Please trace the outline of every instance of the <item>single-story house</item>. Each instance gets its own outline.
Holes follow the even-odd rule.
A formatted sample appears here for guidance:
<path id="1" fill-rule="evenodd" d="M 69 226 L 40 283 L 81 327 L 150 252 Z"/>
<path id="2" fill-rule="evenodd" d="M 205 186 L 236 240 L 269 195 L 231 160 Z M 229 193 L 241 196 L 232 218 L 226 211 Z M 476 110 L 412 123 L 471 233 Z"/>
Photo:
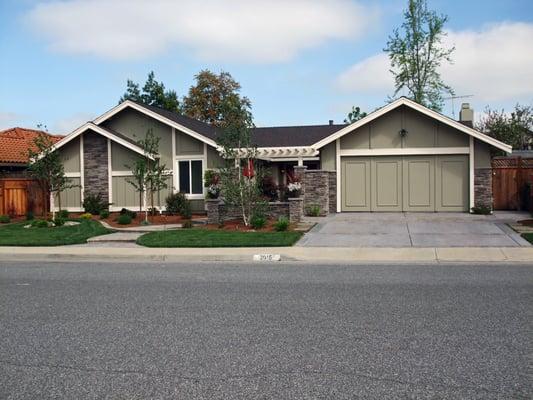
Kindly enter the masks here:
<path id="1" fill-rule="evenodd" d="M 400 98 L 351 124 L 335 125 L 331 123 L 317 126 L 265 127 L 253 129 L 253 139 L 258 148 L 259 157 L 269 165 L 278 181 L 283 179 L 283 171 L 293 168 L 315 174 L 305 195 L 306 202 L 317 201 L 325 212 L 376 211 L 467 211 L 476 204 L 490 204 L 492 200 L 491 167 L 491 147 L 510 153 L 511 147 L 472 128 L 473 112 L 466 104 L 462 107 L 460 121 L 456 121 L 405 98 Z M 80 211 L 84 193 L 99 193 L 112 204 L 111 210 L 139 207 L 138 195 L 127 181 L 135 158 L 143 156 L 143 150 L 137 143 L 150 128 L 160 139 L 160 161 L 168 167 L 169 188 L 161 192 L 156 202 L 163 208 L 166 195 L 171 191 L 182 191 L 192 201 L 194 210 L 204 210 L 205 190 L 202 179 L 205 170 L 218 168 L 223 161 L 217 149 L 217 130 L 208 124 L 156 107 L 129 101 L 125 101 L 92 121 L 81 126 L 54 145 L 61 154 L 67 175 L 80 187 L 70 188 L 62 194 L 62 204 L 72 211 Z M 319 199 L 311 198 L 316 193 Z"/>

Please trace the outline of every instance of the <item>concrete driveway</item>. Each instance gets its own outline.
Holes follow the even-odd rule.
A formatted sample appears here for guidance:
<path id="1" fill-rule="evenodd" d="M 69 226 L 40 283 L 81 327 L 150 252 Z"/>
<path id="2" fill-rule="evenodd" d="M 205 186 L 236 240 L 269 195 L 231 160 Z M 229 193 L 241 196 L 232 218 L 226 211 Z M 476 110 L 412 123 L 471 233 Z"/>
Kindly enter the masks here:
<path id="1" fill-rule="evenodd" d="M 309 218 L 310 221 L 314 221 L 318 224 L 298 242 L 297 246 L 326 247 L 508 247 L 531 246 L 528 242 L 523 239 L 506 224 L 528 218 L 528 214 L 512 212 L 499 212 L 489 216 L 472 215 L 464 213 L 349 213 L 335 214 L 322 218 Z"/>

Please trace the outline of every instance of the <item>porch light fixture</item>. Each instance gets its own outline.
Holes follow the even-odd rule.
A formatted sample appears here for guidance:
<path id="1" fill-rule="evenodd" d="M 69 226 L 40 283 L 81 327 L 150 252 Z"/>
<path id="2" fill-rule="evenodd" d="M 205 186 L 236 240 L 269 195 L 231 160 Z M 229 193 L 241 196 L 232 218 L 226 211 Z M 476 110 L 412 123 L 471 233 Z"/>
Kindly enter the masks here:
<path id="1" fill-rule="evenodd" d="M 408 132 L 406 129 L 402 128 L 399 132 L 399 134 L 402 138 L 406 136 Z"/>

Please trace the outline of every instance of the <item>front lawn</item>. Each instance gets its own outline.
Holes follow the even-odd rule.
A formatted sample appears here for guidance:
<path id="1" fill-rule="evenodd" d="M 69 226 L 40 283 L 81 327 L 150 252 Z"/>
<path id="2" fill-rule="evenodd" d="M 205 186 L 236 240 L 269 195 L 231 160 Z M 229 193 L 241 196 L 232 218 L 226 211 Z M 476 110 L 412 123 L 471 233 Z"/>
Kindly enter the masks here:
<path id="1" fill-rule="evenodd" d="M 533 244 L 533 233 L 526 233 L 522 234 L 522 237 L 528 241 Z"/>
<path id="2" fill-rule="evenodd" d="M 284 232 L 268 232 L 236 231 L 216 230 L 197 228 L 188 229 L 171 230 L 147 233 L 137 239 L 137 244 L 148 247 L 251 247 L 282 247 L 291 246 L 302 236 L 301 232 L 288 231 Z"/>
<path id="3" fill-rule="evenodd" d="M 112 232 L 105 228 L 97 221 L 80 221 L 80 225 L 43 228 L 31 227 L 33 228 L 23 228 L 32 221 L 9 224 L 4 226 L 0 226 L 0 246 L 55 246 L 87 243 L 88 238 Z"/>

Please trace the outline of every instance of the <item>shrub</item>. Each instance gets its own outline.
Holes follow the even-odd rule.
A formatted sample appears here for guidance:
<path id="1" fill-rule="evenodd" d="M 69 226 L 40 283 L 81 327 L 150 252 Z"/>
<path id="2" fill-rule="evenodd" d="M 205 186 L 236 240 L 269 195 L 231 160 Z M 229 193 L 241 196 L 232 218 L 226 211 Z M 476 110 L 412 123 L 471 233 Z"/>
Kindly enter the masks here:
<path id="1" fill-rule="evenodd" d="M 26 214 L 26 220 L 29 221 L 30 221 L 34 219 L 34 215 L 33 211 L 28 211 Z"/>
<path id="2" fill-rule="evenodd" d="M 109 218 L 110 214 L 109 210 L 101 210 L 99 214 L 100 218 L 101 219 L 105 219 Z"/>
<path id="3" fill-rule="evenodd" d="M 169 195 L 166 199 L 166 210 L 169 215 L 180 215 L 186 219 L 190 219 L 192 215 L 192 210 L 190 201 L 187 199 L 183 193 L 178 192 Z"/>
<path id="4" fill-rule="evenodd" d="M 11 219 L 8 215 L 0 215 L 0 223 L 8 223 L 12 220 Z"/>
<path id="5" fill-rule="evenodd" d="M 491 214 L 492 210 L 493 209 L 489 206 L 485 205 L 478 205 L 473 207 L 472 206 L 471 210 L 473 214 L 483 215 L 487 215 Z"/>
<path id="6" fill-rule="evenodd" d="M 266 224 L 266 218 L 264 215 L 260 214 L 256 214 L 254 215 L 253 215 L 250 221 L 251 226 L 255 229 L 259 229 L 263 228 Z"/>
<path id="7" fill-rule="evenodd" d="M 48 221 L 40 219 L 36 219 L 38 220 L 33 220 L 31 224 L 32 227 L 43 228 L 47 228 L 49 225 Z"/>
<path id="8" fill-rule="evenodd" d="M 140 223 L 141 225 L 146 226 L 150 225 L 151 223 L 147 220 L 142 220 Z"/>
<path id="9" fill-rule="evenodd" d="M 288 229 L 289 225 L 289 220 L 285 217 L 280 217 L 277 222 L 274 223 L 274 227 L 276 231 L 285 231 Z"/>
<path id="10" fill-rule="evenodd" d="M 98 215 L 102 210 L 108 209 L 109 204 L 103 200 L 101 194 L 92 194 L 90 193 L 85 195 L 83 203 L 84 210 L 86 213 L 90 213 L 94 215 Z"/>
<path id="11" fill-rule="evenodd" d="M 81 215 L 80 214 L 80 219 L 85 220 L 91 220 L 92 218 L 92 214 L 90 213 L 85 213 Z"/>
<path id="12" fill-rule="evenodd" d="M 130 210 L 126 208 L 122 208 L 120 212 L 120 215 L 129 215 L 132 220 L 136 218 L 137 217 L 137 213 L 134 211 Z"/>
<path id="13" fill-rule="evenodd" d="M 64 225 L 65 221 L 65 219 L 58 216 L 51 222 L 53 222 L 55 226 L 60 226 Z"/>
<path id="14" fill-rule="evenodd" d="M 263 176 L 260 182 L 260 189 L 262 194 L 270 201 L 276 201 L 278 198 L 278 187 L 274 181 L 273 177 L 270 175 L 267 175 Z"/>
<path id="15" fill-rule="evenodd" d="M 64 219 L 68 219 L 70 214 L 69 211 L 65 210 L 59 210 L 57 214 L 58 217 Z"/>
<path id="16" fill-rule="evenodd" d="M 308 207 L 306 211 L 308 216 L 316 217 L 320 216 L 320 212 L 321 212 L 320 206 L 315 204 Z"/>
<path id="17" fill-rule="evenodd" d="M 117 219 L 117 223 L 122 225 L 126 225 L 131 224 L 132 220 L 131 216 L 127 214 L 120 214 Z"/>
<path id="18" fill-rule="evenodd" d="M 184 221 L 183 225 L 182 223 L 182 228 L 189 229 L 193 227 L 192 221 L 190 220 L 186 220 L 188 221 Z"/>

